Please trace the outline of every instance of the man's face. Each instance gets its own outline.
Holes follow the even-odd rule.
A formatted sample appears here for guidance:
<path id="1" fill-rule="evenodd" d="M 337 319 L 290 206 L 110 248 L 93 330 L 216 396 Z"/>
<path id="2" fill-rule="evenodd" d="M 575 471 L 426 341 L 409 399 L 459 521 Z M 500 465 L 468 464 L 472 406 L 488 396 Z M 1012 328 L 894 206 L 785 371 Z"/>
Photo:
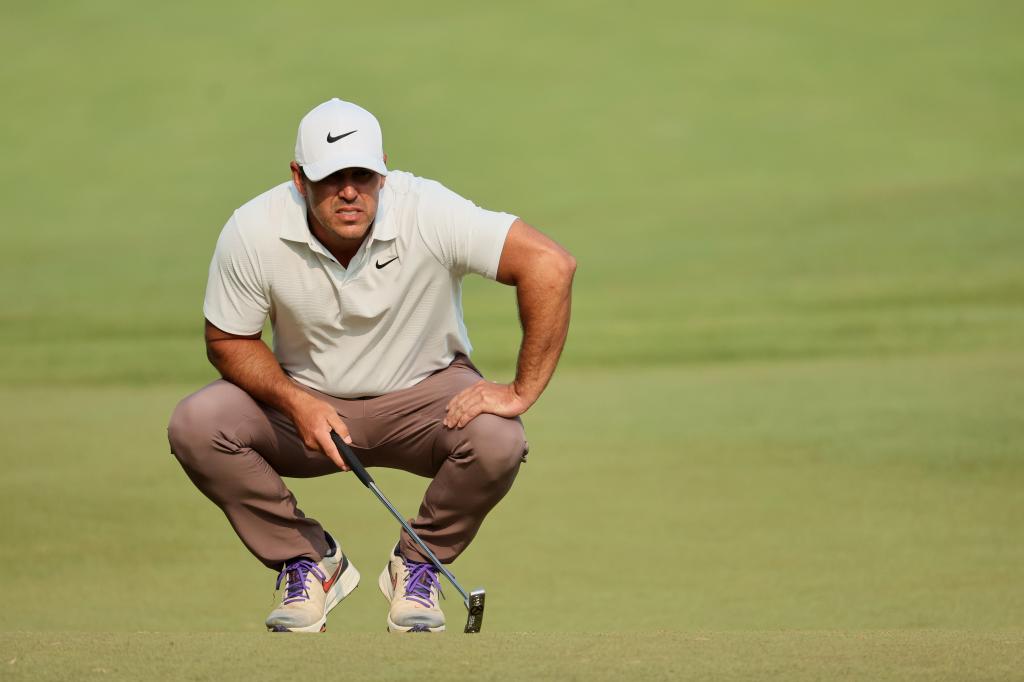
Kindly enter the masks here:
<path id="1" fill-rule="evenodd" d="M 297 164 L 292 162 L 293 181 L 305 198 L 309 212 L 314 220 L 326 230 L 328 239 L 353 240 L 360 241 L 364 238 L 376 216 L 380 191 L 386 178 L 372 170 L 361 168 L 348 168 L 340 170 L 315 183 L 305 177 Z M 316 225 L 311 225 L 315 232 Z"/>

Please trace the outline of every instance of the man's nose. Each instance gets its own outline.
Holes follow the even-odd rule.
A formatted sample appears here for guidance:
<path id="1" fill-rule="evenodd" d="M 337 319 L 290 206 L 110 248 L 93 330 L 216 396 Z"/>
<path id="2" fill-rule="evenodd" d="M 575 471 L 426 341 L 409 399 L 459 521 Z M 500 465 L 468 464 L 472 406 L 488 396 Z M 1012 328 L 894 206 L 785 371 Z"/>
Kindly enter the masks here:
<path id="1" fill-rule="evenodd" d="M 356 200 L 358 193 L 353 182 L 347 181 L 343 182 L 339 190 L 339 195 L 346 200 L 351 201 Z"/>

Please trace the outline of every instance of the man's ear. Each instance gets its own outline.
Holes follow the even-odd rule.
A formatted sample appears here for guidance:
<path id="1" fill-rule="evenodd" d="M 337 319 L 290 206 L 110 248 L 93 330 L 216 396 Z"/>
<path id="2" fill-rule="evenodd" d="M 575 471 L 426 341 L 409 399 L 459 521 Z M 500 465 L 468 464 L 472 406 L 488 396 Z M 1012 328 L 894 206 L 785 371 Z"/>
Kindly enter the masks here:
<path id="1" fill-rule="evenodd" d="M 290 165 L 293 183 L 302 196 L 305 197 L 306 195 L 305 178 L 302 170 L 296 162 L 292 161 Z"/>

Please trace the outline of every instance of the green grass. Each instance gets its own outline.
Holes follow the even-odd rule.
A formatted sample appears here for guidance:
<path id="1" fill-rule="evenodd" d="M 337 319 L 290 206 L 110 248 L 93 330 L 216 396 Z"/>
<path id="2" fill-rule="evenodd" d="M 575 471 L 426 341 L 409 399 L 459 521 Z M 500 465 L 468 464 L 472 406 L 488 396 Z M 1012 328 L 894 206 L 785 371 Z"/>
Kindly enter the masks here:
<path id="1" fill-rule="evenodd" d="M 381 634 L 289 639 L 230 633 L 156 634 L 59 634 L 42 641 L 29 633 L 0 634 L 0 662 L 5 680 L 99 679 L 252 680 L 251 661 L 260 659 L 259 679 L 290 677 L 312 659 L 320 662 L 321 669 L 354 679 L 433 680 L 468 679 L 491 680 L 530 680 L 717 679 L 762 680 L 768 677 L 790 680 L 856 680 L 1012 679 L 1024 663 L 1021 635 L 993 632 L 919 631 L 813 632 L 719 632 L 626 634 L 482 634 L 471 637 L 399 638 Z"/>
<path id="2" fill-rule="evenodd" d="M 181 3 L 146 7 L 106 0 L 11 5 L 0 10 L 0 87 L 6 96 L 0 177 L 0 557 L 5 595 L 0 617 L 0 678 L 222 679 L 314 669 L 317 653 L 329 653 L 358 678 L 422 678 L 1007 679 L 1022 667 L 1024 480 L 1024 124 L 1022 8 L 1012 2 L 790 3 L 394 3 L 362 11 L 319 4 Z M 381 116 L 391 166 L 440 180 L 485 206 L 516 212 L 567 245 L 579 260 L 570 340 L 550 391 L 525 417 L 532 451 L 516 485 L 455 568 L 463 582 L 488 588 L 484 635 L 414 642 L 382 638 L 383 602 L 373 583 L 395 526 L 358 482 L 342 476 L 294 483 L 302 508 L 338 532 L 365 583 L 335 612 L 328 636 L 281 643 L 258 631 L 273 600 L 271 574 L 251 560 L 217 510 L 190 485 L 167 449 L 164 427 L 175 402 L 213 377 L 199 338 L 205 273 L 218 231 L 235 206 L 285 178 L 297 120 L 310 107 L 334 94 L 358 101 Z M 519 336 L 511 290 L 471 279 L 464 302 L 477 362 L 494 379 L 510 378 Z M 426 481 L 386 470 L 377 477 L 402 510 L 414 509 Z"/>
<path id="3" fill-rule="evenodd" d="M 1024 519 L 1019 493 L 1024 481 L 1019 459 L 1024 426 L 1015 414 L 1024 397 L 1024 358 L 1014 355 L 954 355 L 919 359 L 726 366 L 704 368 L 563 373 L 541 406 L 526 419 L 533 452 L 512 492 L 487 521 L 484 532 L 457 565 L 461 580 L 488 588 L 488 631 L 621 631 L 721 629 L 1018 628 L 1024 608 L 1024 550 L 1016 540 Z M 6 573 L 22 588 L 6 599 L 5 619 L 18 629 L 127 630 L 260 630 L 262 611 L 272 607 L 272 575 L 248 558 L 217 510 L 189 485 L 167 448 L 161 422 L 187 387 L 25 389 L 0 393 L 0 410 L 10 421 L 3 449 L 35 454 L 11 462 L 0 486 L 0 516 L 17 519 L 15 542 L 0 549 Z M 374 583 L 395 526 L 369 493 L 349 476 L 293 482 L 304 510 L 337 531 L 364 578 L 363 587 L 347 601 L 331 629 L 377 632 L 384 603 Z M 379 483 L 403 510 L 414 509 L 426 481 L 384 470 Z M 45 586 L 35 586 L 36 565 L 21 558 L 52 555 L 75 546 L 76 561 L 56 563 Z M 117 565 L 130 566 L 137 579 L 109 585 Z"/>

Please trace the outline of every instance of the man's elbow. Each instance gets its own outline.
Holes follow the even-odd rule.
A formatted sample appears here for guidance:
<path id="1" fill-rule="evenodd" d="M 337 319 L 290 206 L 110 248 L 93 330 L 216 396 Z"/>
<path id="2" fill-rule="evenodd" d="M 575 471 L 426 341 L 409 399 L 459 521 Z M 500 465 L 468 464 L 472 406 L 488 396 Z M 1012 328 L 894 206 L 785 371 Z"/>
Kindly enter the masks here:
<path id="1" fill-rule="evenodd" d="M 225 349 L 222 341 L 210 338 L 206 338 L 205 342 L 206 356 L 210 364 L 219 372 L 223 375 L 222 366 L 225 359 Z"/>
<path id="2" fill-rule="evenodd" d="M 574 256 L 566 251 L 564 257 L 564 268 L 570 281 L 573 279 L 577 268 L 577 262 Z"/>
<path id="3" fill-rule="evenodd" d="M 219 371 L 219 364 L 220 356 L 216 349 L 214 344 L 207 340 L 206 343 L 206 356 L 211 365 Z"/>
<path id="4" fill-rule="evenodd" d="M 549 268 L 559 279 L 567 284 L 571 284 L 575 274 L 577 266 L 577 260 L 566 250 L 560 247 L 558 250 L 551 253 L 549 257 Z"/>

